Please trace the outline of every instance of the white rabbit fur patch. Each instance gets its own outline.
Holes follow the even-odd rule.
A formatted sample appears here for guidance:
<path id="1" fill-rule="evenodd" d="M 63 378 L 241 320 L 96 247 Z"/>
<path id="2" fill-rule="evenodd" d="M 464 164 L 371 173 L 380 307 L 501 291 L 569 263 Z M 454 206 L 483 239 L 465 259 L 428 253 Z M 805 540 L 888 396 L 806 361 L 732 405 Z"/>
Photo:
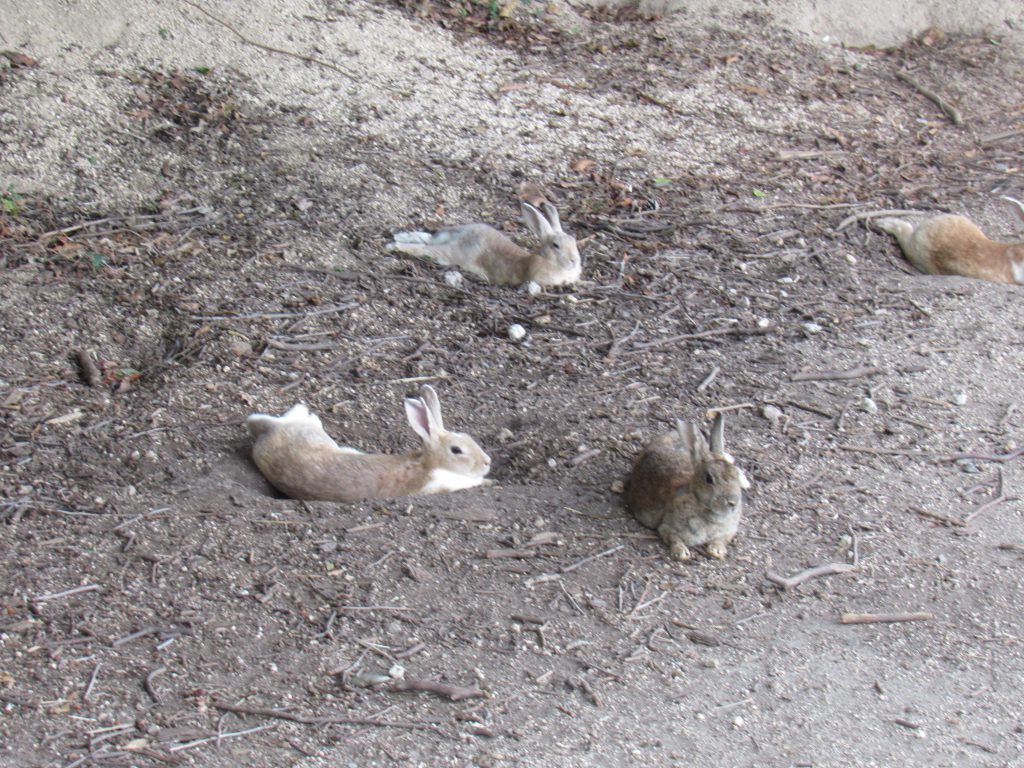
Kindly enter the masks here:
<path id="1" fill-rule="evenodd" d="M 466 489 L 481 485 L 484 481 L 483 477 L 473 477 L 457 473 L 446 469 L 436 468 L 431 471 L 427 481 L 421 492 L 425 494 Z"/>

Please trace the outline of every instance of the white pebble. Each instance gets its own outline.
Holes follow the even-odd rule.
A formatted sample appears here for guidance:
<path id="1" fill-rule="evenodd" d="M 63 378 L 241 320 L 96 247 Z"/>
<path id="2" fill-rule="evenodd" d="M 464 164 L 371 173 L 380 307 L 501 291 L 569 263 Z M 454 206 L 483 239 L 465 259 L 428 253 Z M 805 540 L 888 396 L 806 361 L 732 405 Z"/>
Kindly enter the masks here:
<path id="1" fill-rule="evenodd" d="M 803 322 L 802 327 L 809 333 L 818 333 L 822 331 L 823 327 L 817 323 L 811 322 Z"/>
<path id="2" fill-rule="evenodd" d="M 952 399 L 954 404 L 961 406 L 965 405 L 968 401 L 968 397 L 965 391 L 962 391 L 955 393 Z"/>
<path id="3" fill-rule="evenodd" d="M 783 417 L 783 411 L 774 405 L 769 404 L 762 407 L 762 416 L 775 425 Z"/>
<path id="4" fill-rule="evenodd" d="M 531 280 L 525 283 L 523 287 L 527 294 L 531 296 L 536 296 L 542 292 L 542 287 L 535 281 Z"/>
<path id="5" fill-rule="evenodd" d="M 860 409 L 865 412 L 871 414 L 877 413 L 879 409 L 875 401 L 870 397 L 865 397 L 860 404 Z"/>
<path id="6" fill-rule="evenodd" d="M 449 286 L 457 289 L 462 287 L 464 279 L 462 273 L 454 270 L 444 272 L 443 277 L 444 282 Z"/>
<path id="7" fill-rule="evenodd" d="M 527 333 L 526 329 L 521 324 L 511 324 L 508 329 L 508 337 L 514 342 L 522 341 L 526 337 Z"/>

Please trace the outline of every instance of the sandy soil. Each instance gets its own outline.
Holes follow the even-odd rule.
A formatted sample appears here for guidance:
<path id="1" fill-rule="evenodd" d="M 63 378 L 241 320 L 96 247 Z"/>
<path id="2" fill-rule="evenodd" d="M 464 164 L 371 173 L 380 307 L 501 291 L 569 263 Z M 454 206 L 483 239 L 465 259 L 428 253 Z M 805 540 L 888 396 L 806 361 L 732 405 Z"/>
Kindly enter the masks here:
<path id="1" fill-rule="evenodd" d="M 998 196 L 1024 197 L 1021 49 L 1001 39 L 927 35 L 892 50 L 825 47 L 788 34 L 758 15 L 724 16 L 705 28 L 687 19 L 547 11 L 540 3 L 501 4 L 355 1 L 264 6 L 143 4 L 130 19 L 77 3 L 71 37 L 49 33 L 48 5 L 20 26 L 0 75 L 0 658 L 0 763 L 13 766 L 664 765 L 1013 765 L 1023 760 L 1021 585 L 1024 511 L 1016 490 L 1024 426 L 1018 406 L 1024 323 L 1019 288 L 912 273 L 889 238 L 864 226 L 866 213 L 887 208 L 967 213 L 995 237 L 1020 237 L 1021 225 Z M 244 416 L 305 401 L 343 443 L 392 452 L 413 447 L 400 399 L 426 379 L 438 387 L 449 424 L 475 436 L 494 457 L 494 488 L 346 506 L 278 498 L 250 463 Z M 712 408 L 728 408 L 727 444 L 752 481 L 744 524 L 726 561 L 669 562 L 664 546 L 623 511 L 617 490 L 642 442 L 679 418 L 700 419 Z M 435 266 L 384 252 L 391 231 L 484 219 L 518 236 L 515 188 L 525 178 L 544 185 L 582 244 L 585 282 L 535 295 L 469 280 L 454 288 Z M 829 563 L 855 567 L 786 590 L 776 579 Z M 919 622 L 842 624 L 847 613 L 926 614 Z M 897 72 L 941 96 L 963 116 L 959 126 Z M 402 691 L 399 674 L 437 689 Z M 507 336 L 515 322 L 529 331 L 521 343 Z"/>

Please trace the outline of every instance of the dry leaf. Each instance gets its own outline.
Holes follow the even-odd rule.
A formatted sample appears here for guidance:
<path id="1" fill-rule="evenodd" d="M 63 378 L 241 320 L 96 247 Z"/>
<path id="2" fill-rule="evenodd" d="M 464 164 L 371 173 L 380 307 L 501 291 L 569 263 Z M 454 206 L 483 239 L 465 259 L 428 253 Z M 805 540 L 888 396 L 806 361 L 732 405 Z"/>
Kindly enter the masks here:
<path id="1" fill-rule="evenodd" d="M 744 84 L 739 84 L 735 88 L 744 93 L 757 96 L 765 96 L 769 95 L 769 91 L 763 87 Z"/>
<path id="2" fill-rule="evenodd" d="M 38 65 L 37 60 L 17 51 L 4 50 L 0 54 L 7 58 L 13 68 L 18 68 L 33 67 Z"/>

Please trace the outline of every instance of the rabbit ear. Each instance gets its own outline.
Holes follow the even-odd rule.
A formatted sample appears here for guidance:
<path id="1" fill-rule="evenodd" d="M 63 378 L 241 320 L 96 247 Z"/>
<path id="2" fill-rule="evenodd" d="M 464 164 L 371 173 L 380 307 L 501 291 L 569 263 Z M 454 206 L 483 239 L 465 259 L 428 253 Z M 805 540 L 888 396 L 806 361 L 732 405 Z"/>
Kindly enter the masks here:
<path id="1" fill-rule="evenodd" d="M 547 218 L 535 207 L 524 201 L 521 203 L 521 207 L 524 220 L 527 226 L 535 236 L 541 239 L 552 236 L 555 232 Z"/>
<path id="2" fill-rule="evenodd" d="M 549 202 L 545 201 L 543 204 L 543 210 L 551 226 L 554 231 L 560 233 L 563 231 L 561 226 L 559 214 L 556 207 Z"/>
<path id="3" fill-rule="evenodd" d="M 684 445 L 690 454 L 692 462 L 695 466 L 706 458 L 708 451 L 708 446 L 703 434 L 699 431 L 695 425 L 679 421 L 677 421 L 677 429 L 682 437 Z"/>
<path id="4" fill-rule="evenodd" d="M 439 433 L 426 403 L 420 398 L 405 398 L 405 405 L 406 412 L 409 423 L 413 429 L 427 445 L 436 445 L 439 441 Z"/>
<path id="5" fill-rule="evenodd" d="M 712 427 L 710 443 L 710 449 L 712 454 L 720 456 L 725 454 L 724 441 L 724 416 L 721 412 L 717 412 Z"/>
<path id="6" fill-rule="evenodd" d="M 436 427 L 439 434 L 444 431 L 442 415 L 438 396 L 435 390 L 429 385 L 426 384 L 421 387 L 420 394 L 421 399 L 425 402 L 434 421 Z"/>

